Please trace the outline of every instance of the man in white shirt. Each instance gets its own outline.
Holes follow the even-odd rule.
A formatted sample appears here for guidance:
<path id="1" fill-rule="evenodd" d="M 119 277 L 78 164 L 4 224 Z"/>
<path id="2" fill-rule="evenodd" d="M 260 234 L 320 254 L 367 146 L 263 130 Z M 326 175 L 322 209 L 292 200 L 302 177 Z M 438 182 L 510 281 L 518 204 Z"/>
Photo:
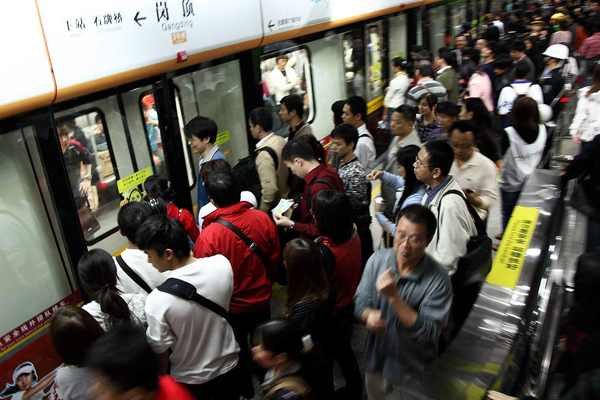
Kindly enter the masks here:
<path id="1" fill-rule="evenodd" d="M 119 257 L 114 257 L 118 278 L 117 288 L 123 293 L 134 294 L 134 293 L 147 294 L 149 293 L 146 289 L 140 286 L 135 280 L 140 279 L 151 291 L 164 282 L 171 275 L 168 271 L 161 273 L 148 262 L 147 255 L 137 247 L 136 232 L 139 227 L 145 220 L 153 215 L 152 207 L 147 202 L 132 202 L 124 205 L 120 210 L 117 219 L 119 232 L 128 239 L 129 243 L 128 248 L 121 253 Z M 131 270 L 126 272 L 121 265 L 125 262 L 125 269 L 129 268 Z"/>
<path id="2" fill-rule="evenodd" d="M 476 150 L 476 144 L 479 134 L 479 130 L 476 124 L 470 120 L 462 120 L 454 123 L 450 130 L 449 138 L 450 144 L 454 151 L 454 160 L 450 173 L 462 189 L 467 199 L 477 212 L 483 221 L 486 221 L 490 208 L 498 198 L 497 167 L 491 160 L 484 156 Z"/>
<path id="3" fill-rule="evenodd" d="M 149 343 L 159 360 L 159 375 L 167 374 L 169 360 L 171 364 L 170 375 L 176 380 L 184 384 L 198 398 L 207 398 L 223 400 L 239 400 L 236 379 L 239 347 L 235 339 L 233 329 L 227 320 L 215 312 L 191 300 L 187 300 L 163 291 L 158 288 L 148 296 L 145 309 L 148 325 L 146 336 Z M 233 288 L 233 273 L 231 265 L 225 257 L 220 255 L 198 259 L 194 258 L 189 249 L 187 234 L 179 221 L 163 215 L 156 215 L 147 219 L 139 228 L 136 236 L 139 246 L 148 255 L 148 259 L 159 272 L 171 271 L 171 276 L 193 286 L 197 293 L 224 310 L 228 310 Z"/>
<path id="4" fill-rule="evenodd" d="M 346 100 L 343 109 L 342 118 L 343 122 L 353 125 L 358 130 L 359 138 L 356 145 L 355 154 L 365 169 L 367 173 L 371 171 L 375 168 L 376 151 L 372 135 L 369 132 L 366 125 L 367 111 L 367 106 L 365 101 L 362 97 L 356 96 L 352 96 Z"/>

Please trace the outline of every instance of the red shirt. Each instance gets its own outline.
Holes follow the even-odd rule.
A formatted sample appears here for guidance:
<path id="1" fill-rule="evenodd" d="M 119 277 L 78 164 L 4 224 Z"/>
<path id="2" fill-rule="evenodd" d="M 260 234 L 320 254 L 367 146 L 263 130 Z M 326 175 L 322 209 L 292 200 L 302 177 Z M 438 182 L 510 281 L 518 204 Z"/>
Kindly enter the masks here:
<path id="1" fill-rule="evenodd" d="M 233 292 L 230 304 L 230 312 L 238 314 L 262 310 L 269 306 L 271 295 L 271 287 L 275 280 L 279 261 L 280 250 L 279 245 L 279 236 L 276 226 L 266 213 L 258 210 L 250 209 L 252 205 L 246 202 L 241 202 L 228 207 L 219 208 L 205 217 L 201 234 L 196 242 L 193 253 L 196 258 L 201 258 L 221 254 L 229 260 L 233 269 L 234 283 Z M 267 259 L 266 269 L 258 256 L 233 232 L 225 226 L 214 222 L 220 218 L 228 221 L 249 238 L 256 243 Z"/>
<path id="2" fill-rule="evenodd" d="M 159 377 L 158 388 L 158 392 L 153 400 L 195 400 L 195 398 L 183 384 L 177 382 L 169 375 L 164 375 Z"/>
<path id="3" fill-rule="evenodd" d="M 352 302 L 362 275 L 362 268 L 361 245 L 359 235 L 355 233 L 351 239 L 342 244 L 333 244 L 329 238 L 323 237 L 319 242 L 327 246 L 332 252 L 336 260 L 335 268 L 330 278 L 338 291 L 335 308 L 340 309 Z"/>
<path id="4" fill-rule="evenodd" d="M 294 230 L 300 232 L 302 237 L 310 237 L 314 238 L 320 235 L 318 230 L 314 223 L 308 202 L 306 200 L 308 193 L 309 188 L 310 190 L 311 199 L 310 204 L 318 192 L 322 190 L 330 190 L 333 188 L 325 183 L 318 182 L 311 186 L 312 182 L 318 179 L 325 179 L 330 182 L 334 189 L 344 193 L 343 184 L 336 171 L 320 164 L 311 171 L 303 178 L 305 185 L 305 189 L 300 203 L 301 221 L 295 222 Z"/>
<path id="5" fill-rule="evenodd" d="M 167 217 L 178 219 L 182 223 L 185 230 L 188 235 L 193 242 L 196 242 L 200 232 L 198 226 L 195 221 L 193 216 L 188 210 L 179 208 L 172 203 L 169 203 L 167 210 Z"/>

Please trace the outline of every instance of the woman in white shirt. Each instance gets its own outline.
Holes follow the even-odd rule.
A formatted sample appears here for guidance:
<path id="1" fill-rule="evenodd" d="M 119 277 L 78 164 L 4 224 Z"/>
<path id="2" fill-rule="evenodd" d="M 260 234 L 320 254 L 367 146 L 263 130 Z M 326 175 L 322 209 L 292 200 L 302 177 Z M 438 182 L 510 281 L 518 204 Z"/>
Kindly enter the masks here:
<path id="1" fill-rule="evenodd" d="M 591 143 L 594 138 L 600 131 L 600 66 L 596 66 L 592 75 L 592 85 L 579 90 L 578 95 L 578 100 L 575 115 L 569 129 L 571 136 L 575 142 L 582 145 L 582 150 Z"/>
<path id="2" fill-rule="evenodd" d="M 502 178 L 499 185 L 501 190 L 503 228 L 505 228 L 519 197 L 521 191 L 528 177 L 537 167 L 541 160 L 547 137 L 545 126 L 540 123 L 540 116 L 537 102 L 529 97 L 523 97 L 516 100 L 511 115 L 512 124 L 503 131 L 502 140 L 502 152 L 504 156 Z"/>
<path id="3" fill-rule="evenodd" d="M 384 98 L 384 108 L 382 116 L 382 120 L 387 121 L 391 120 L 391 115 L 397 107 L 398 107 L 406 103 L 406 94 L 410 87 L 410 81 L 407 73 L 405 70 L 408 62 L 401 57 L 397 57 L 392 60 L 392 66 L 395 77 L 390 82 Z"/>
<path id="4" fill-rule="evenodd" d="M 111 255 L 106 251 L 99 249 L 93 249 L 81 257 L 78 264 L 78 274 L 83 289 L 92 301 L 86 304 L 82 308 L 93 316 L 103 329 L 107 331 L 116 326 L 126 323 L 133 323 L 146 326 L 146 317 L 144 311 L 146 296 L 142 294 L 133 294 L 121 293 L 117 288 L 117 274 L 116 267 Z"/>

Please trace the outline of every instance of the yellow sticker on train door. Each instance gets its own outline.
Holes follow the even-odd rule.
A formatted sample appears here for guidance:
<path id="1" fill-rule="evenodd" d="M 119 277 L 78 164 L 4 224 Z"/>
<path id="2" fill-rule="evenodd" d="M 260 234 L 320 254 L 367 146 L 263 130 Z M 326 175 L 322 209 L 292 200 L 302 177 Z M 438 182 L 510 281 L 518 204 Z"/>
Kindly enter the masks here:
<path id="1" fill-rule="evenodd" d="M 539 214 L 539 209 L 519 206 L 516 205 L 504 233 L 490 273 L 488 275 L 486 281 L 489 283 L 513 289 L 516 287 L 526 256 L 527 251 L 536 226 Z"/>

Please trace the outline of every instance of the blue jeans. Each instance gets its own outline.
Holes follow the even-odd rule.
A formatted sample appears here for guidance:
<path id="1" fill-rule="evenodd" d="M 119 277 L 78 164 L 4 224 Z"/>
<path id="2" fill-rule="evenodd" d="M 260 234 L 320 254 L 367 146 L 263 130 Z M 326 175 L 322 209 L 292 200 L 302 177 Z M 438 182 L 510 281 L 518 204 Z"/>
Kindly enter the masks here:
<path id="1" fill-rule="evenodd" d="M 513 210 L 517 203 L 521 191 L 513 192 L 508 192 L 501 189 L 501 212 L 502 216 L 503 230 L 505 230 Z"/>

